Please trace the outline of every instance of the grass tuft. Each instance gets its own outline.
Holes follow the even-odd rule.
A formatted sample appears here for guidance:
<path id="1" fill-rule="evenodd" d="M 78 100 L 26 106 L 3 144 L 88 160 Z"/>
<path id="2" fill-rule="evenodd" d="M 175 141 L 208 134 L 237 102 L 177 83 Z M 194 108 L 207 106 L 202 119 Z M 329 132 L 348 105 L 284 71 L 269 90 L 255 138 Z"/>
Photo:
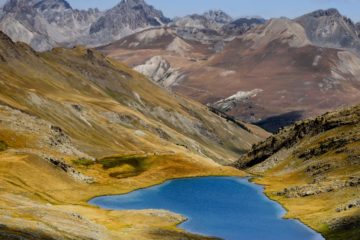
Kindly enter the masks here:
<path id="1" fill-rule="evenodd" d="M 8 147 L 8 146 L 4 141 L 0 140 L 0 151 L 5 151 Z"/>
<path id="2" fill-rule="evenodd" d="M 94 162 L 96 161 L 90 160 L 92 159 L 81 158 L 79 159 L 73 160 L 72 162 L 76 165 L 86 166 L 90 166 L 96 163 Z"/>

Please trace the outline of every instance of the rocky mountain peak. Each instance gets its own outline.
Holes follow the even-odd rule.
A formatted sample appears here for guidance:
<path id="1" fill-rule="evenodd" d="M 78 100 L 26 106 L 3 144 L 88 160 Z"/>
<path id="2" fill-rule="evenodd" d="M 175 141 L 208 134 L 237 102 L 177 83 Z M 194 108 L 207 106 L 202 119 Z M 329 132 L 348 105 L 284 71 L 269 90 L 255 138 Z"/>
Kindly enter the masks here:
<path id="1" fill-rule="evenodd" d="M 326 10 L 319 10 L 302 16 L 294 20 L 303 26 L 309 38 L 313 44 L 334 48 L 343 48 L 355 50 L 356 52 L 360 52 L 360 41 L 359 36 L 358 29 L 352 20 L 342 15 L 338 10 L 334 9 L 330 9 Z"/>
<path id="2" fill-rule="evenodd" d="M 71 5 L 66 1 L 64 0 L 40 0 L 42 1 L 38 1 L 34 6 L 36 8 L 41 10 L 41 11 L 57 9 L 64 9 L 64 10 L 68 9 L 72 9 Z"/>
<path id="3" fill-rule="evenodd" d="M 131 7 L 135 7 L 141 5 L 147 5 L 145 1 L 143 0 L 122 0 L 118 5 L 118 6 L 121 5 L 126 5 Z"/>
<path id="4" fill-rule="evenodd" d="M 338 10 L 334 8 L 329 8 L 331 9 L 323 10 L 318 10 L 311 13 L 308 15 L 315 17 L 331 16 L 335 16 L 340 17 L 342 16 Z"/>
<path id="5" fill-rule="evenodd" d="M 260 17 L 252 17 L 250 18 L 240 18 L 233 21 L 229 23 L 224 25 L 221 30 L 224 34 L 233 35 L 241 35 L 253 28 L 266 22 L 266 20 Z"/>
<path id="6" fill-rule="evenodd" d="M 119 4 L 105 12 L 97 21 L 92 24 L 90 28 L 90 32 L 92 39 L 99 39 L 95 45 L 99 45 L 99 41 L 102 44 L 106 44 L 115 41 L 136 31 L 147 28 L 152 27 L 160 26 L 169 23 L 170 19 L 166 18 L 161 11 L 157 10 L 153 6 L 149 5 L 143 0 L 122 0 Z"/>
<path id="7" fill-rule="evenodd" d="M 203 16 L 209 20 L 213 21 L 217 23 L 220 23 L 225 24 L 230 22 L 233 21 L 233 18 L 223 11 L 221 10 L 211 10 L 209 11 L 204 13 Z"/>
<path id="8" fill-rule="evenodd" d="M 9 0 L 4 4 L 3 9 L 3 11 L 7 13 L 15 12 L 20 10 L 23 9 L 28 8 L 32 5 L 34 1 L 18 0 Z"/>
<path id="9" fill-rule="evenodd" d="M 33 10 L 47 11 L 51 11 L 55 10 L 62 11 L 70 9 L 72 9 L 70 5 L 67 1 L 63 0 L 8 0 L 3 7 L 4 14 L 5 13 L 18 13 L 22 14 L 26 13 L 33 12 Z"/>

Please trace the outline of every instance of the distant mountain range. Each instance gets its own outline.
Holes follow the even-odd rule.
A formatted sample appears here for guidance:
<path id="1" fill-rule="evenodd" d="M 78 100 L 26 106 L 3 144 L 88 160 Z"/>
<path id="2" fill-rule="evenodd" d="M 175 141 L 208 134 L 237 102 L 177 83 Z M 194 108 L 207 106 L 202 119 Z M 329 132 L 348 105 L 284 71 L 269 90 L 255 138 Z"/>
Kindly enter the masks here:
<path id="1" fill-rule="evenodd" d="M 159 84 L 242 120 L 256 123 L 270 131 L 276 131 L 281 127 L 301 119 L 313 116 L 344 106 L 360 103 L 360 59 L 356 52 L 350 49 L 332 48 L 313 43 L 306 30 L 301 24 L 296 21 L 288 19 L 272 19 L 263 23 L 261 19 L 243 19 L 236 20 L 243 29 L 235 27 L 235 31 L 221 32 L 227 27 L 235 24 L 231 22 L 218 29 L 198 28 L 193 31 L 194 24 L 186 28 L 188 34 L 184 34 L 184 26 L 175 26 L 144 30 L 124 38 L 109 45 L 99 48 L 104 53 L 128 64 L 149 77 Z"/>
<path id="2" fill-rule="evenodd" d="M 64 0 L 9 0 L 3 7 L 0 17 L 0 29 L 16 41 L 22 41 L 29 44 L 36 50 L 41 51 L 48 50 L 56 46 L 71 46 L 80 44 L 83 45 L 93 46 L 106 44 L 125 36 L 145 28 L 159 26 L 168 23 L 170 20 L 164 17 L 161 12 L 148 5 L 142 0 L 122 0 L 119 4 L 105 12 L 101 12 L 97 9 L 81 10 L 74 9 Z"/>
<path id="3" fill-rule="evenodd" d="M 179 35 L 185 38 L 205 41 L 214 40 L 220 40 L 230 36 L 242 34 L 257 25 L 265 23 L 265 19 L 255 17 L 234 19 L 226 13 L 219 10 L 177 18 L 172 20 L 164 16 L 162 12 L 149 5 L 143 0 L 124 0 L 109 10 L 102 12 L 97 9 L 81 10 L 74 9 L 64 0 L 9 0 L 0 11 L 0 29 L 16 41 L 22 41 L 29 44 L 36 50 L 41 51 L 48 50 L 56 46 L 70 46 L 77 45 L 98 46 L 108 44 L 136 32 L 149 28 L 168 25 L 177 27 Z M 360 51 L 360 23 L 355 23 L 350 19 L 343 16 L 335 9 L 316 11 L 298 18 L 294 20 L 299 23 L 305 28 L 308 38 L 316 45 L 331 47 L 352 49 L 358 52 Z"/>

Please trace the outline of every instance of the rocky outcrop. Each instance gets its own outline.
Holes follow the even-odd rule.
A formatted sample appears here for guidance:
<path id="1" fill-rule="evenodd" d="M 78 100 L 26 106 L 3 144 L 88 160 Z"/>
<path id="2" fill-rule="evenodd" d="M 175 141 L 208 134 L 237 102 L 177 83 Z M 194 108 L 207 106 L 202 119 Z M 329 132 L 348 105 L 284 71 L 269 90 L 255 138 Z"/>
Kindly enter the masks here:
<path id="1" fill-rule="evenodd" d="M 211 43 L 224 40 L 225 36 L 222 36 L 221 29 L 224 25 L 228 24 L 233 21 L 232 17 L 222 11 L 218 10 L 212 10 L 201 15 L 197 14 L 190 15 L 174 19 L 170 26 L 175 27 L 178 35 L 183 38 L 188 40 L 197 41 L 204 43 Z"/>
<path id="2" fill-rule="evenodd" d="M 348 211 L 356 208 L 360 208 L 360 199 L 356 199 L 358 200 L 353 200 L 343 205 L 342 205 L 335 210 L 338 212 Z"/>
<path id="3" fill-rule="evenodd" d="M 183 78 L 183 74 L 179 71 L 175 69 L 172 68 L 170 64 L 167 60 L 160 56 L 154 56 L 145 63 L 145 64 L 137 66 L 133 69 L 143 74 L 156 83 L 166 88 L 170 88 L 175 85 Z"/>
<path id="4" fill-rule="evenodd" d="M 225 112 L 231 111 L 234 108 L 239 104 L 246 102 L 250 99 L 255 97 L 263 91 L 262 89 L 253 89 L 255 90 L 247 91 L 240 91 L 235 94 L 224 99 L 218 101 L 211 105 L 213 106 L 213 107 Z"/>
<path id="5" fill-rule="evenodd" d="M 358 123 L 360 118 L 360 108 L 358 107 L 351 110 L 346 110 L 330 114 L 330 113 L 324 115 L 311 120 L 300 121 L 289 127 L 284 128 L 277 134 L 269 138 L 263 142 L 253 146 L 252 150 L 247 154 L 241 157 L 241 158 L 235 165 L 236 167 L 243 168 L 251 167 L 264 161 L 283 148 L 288 149 L 299 143 L 303 139 L 307 137 L 311 137 L 330 130 L 344 126 L 352 126 Z M 316 154 L 322 154 L 331 150 L 339 148 L 347 144 L 351 143 L 351 139 L 345 140 L 347 139 L 339 139 L 327 140 L 327 142 L 323 142 L 319 147 L 315 147 L 313 150 L 309 149 L 299 155 L 300 158 L 310 158 L 316 156 Z M 356 141 L 357 137 L 353 140 Z"/>
<path id="6" fill-rule="evenodd" d="M 326 10 L 320 10 L 307 14 L 296 19 L 294 19 L 304 27 L 309 38 L 314 44 L 326 47 L 342 48 L 351 49 L 359 53 L 360 51 L 360 40 L 357 26 L 355 24 L 352 20 L 346 17 L 341 15 L 339 11 L 335 9 L 330 9 Z"/>
<path id="7" fill-rule="evenodd" d="M 68 174 L 74 179 L 81 182 L 89 184 L 94 183 L 95 181 L 92 177 L 86 176 L 75 169 L 75 168 L 61 160 L 51 157 L 45 157 L 46 160 L 53 165 L 57 167 L 63 171 Z"/>
<path id="8" fill-rule="evenodd" d="M 261 18 L 240 18 L 236 20 L 226 24 L 221 28 L 221 32 L 226 35 L 241 35 L 245 33 L 249 30 L 257 26 L 258 25 L 264 24 L 266 21 L 265 19 Z"/>
<path id="9" fill-rule="evenodd" d="M 324 193 L 336 192 L 344 188 L 349 188 L 349 187 L 354 189 L 354 191 L 358 191 L 358 190 L 360 183 L 360 178 L 358 177 L 350 177 L 349 179 L 345 180 L 330 181 L 326 182 L 326 181 L 319 183 L 313 184 L 309 184 L 302 186 L 298 186 L 287 188 L 286 188 L 282 191 L 274 193 L 278 196 L 284 196 L 287 198 L 300 198 L 312 196 L 317 195 Z"/>
<path id="10" fill-rule="evenodd" d="M 172 25 L 181 28 L 190 28 L 203 29 L 216 30 L 214 31 L 220 30 L 221 27 L 226 24 L 227 24 L 234 20 L 229 15 L 222 11 L 218 10 L 212 10 L 201 15 L 195 14 L 179 18 L 174 19 L 173 23 L 170 24 Z"/>
<path id="11" fill-rule="evenodd" d="M 336 233 L 337 232 L 343 232 L 355 230 L 359 228 L 360 226 L 360 217 L 358 216 L 349 217 L 345 216 L 347 217 L 343 217 L 331 219 L 328 221 L 328 225 L 331 230 Z M 358 237 L 353 237 L 355 238 L 350 238 L 356 240 L 357 238 Z"/>

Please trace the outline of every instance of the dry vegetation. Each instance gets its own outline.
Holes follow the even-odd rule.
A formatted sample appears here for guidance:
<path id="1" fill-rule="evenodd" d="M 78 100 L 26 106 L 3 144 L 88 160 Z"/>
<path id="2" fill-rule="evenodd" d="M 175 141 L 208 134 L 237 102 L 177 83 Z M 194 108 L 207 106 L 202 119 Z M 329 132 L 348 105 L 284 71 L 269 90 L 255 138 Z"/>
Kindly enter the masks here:
<path id="1" fill-rule="evenodd" d="M 150 186 L 174 178 L 214 175 L 243 175 L 244 172 L 221 166 L 217 163 L 227 163 L 235 160 L 239 154 L 248 150 L 252 144 L 262 139 L 264 132 L 253 126 L 249 132 L 210 112 L 204 106 L 165 91 L 120 63 L 106 58 L 97 52 L 79 47 L 72 49 L 55 49 L 51 52 L 37 53 L 24 44 L 16 44 L 0 32 L 0 227 L 0 238 L 15 239 L 20 236 L 30 239 L 157 239 L 207 239 L 186 233 L 175 227 L 185 219 L 173 213 L 152 210 L 144 211 L 106 211 L 88 205 L 87 201 L 96 196 L 110 194 L 119 194 Z"/>
<path id="2" fill-rule="evenodd" d="M 254 149 L 237 161 L 236 166 L 262 176 L 254 181 L 266 186 L 266 192 L 268 196 L 284 205 L 289 211 L 286 217 L 299 219 L 308 225 L 324 234 L 327 239 L 346 239 L 359 240 L 360 211 L 360 106 L 326 114 L 312 120 L 300 122 L 291 127 L 286 128 L 276 135 L 272 136 L 264 142 L 253 147 Z"/>

